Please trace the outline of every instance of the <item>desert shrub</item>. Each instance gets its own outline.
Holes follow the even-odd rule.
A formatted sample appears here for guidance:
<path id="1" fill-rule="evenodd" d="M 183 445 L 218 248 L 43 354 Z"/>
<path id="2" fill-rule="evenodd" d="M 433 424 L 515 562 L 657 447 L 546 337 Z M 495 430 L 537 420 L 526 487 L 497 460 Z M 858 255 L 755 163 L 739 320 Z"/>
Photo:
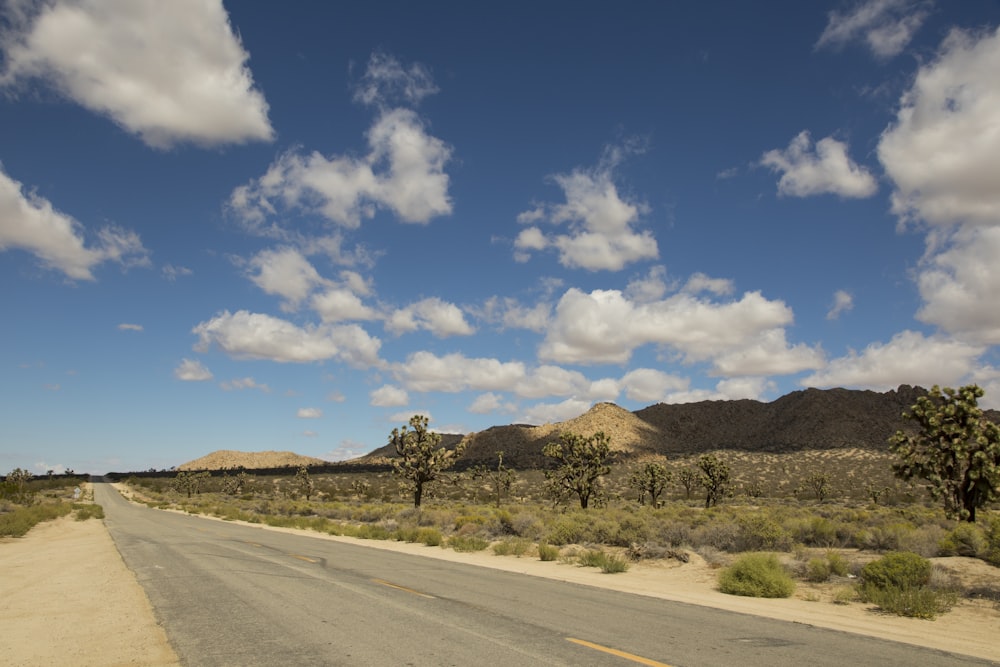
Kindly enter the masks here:
<path id="1" fill-rule="evenodd" d="M 454 528 L 457 532 L 467 526 L 472 526 L 479 527 L 484 525 L 490 520 L 486 516 L 478 514 L 462 514 L 455 519 Z"/>
<path id="2" fill-rule="evenodd" d="M 897 522 L 883 526 L 875 526 L 861 531 L 854 537 L 860 547 L 869 550 L 880 552 L 887 552 L 896 551 L 900 549 L 907 536 L 915 530 L 914 526 L 908 522 L 904 523 Z"/>
<path id="3" fill-rule="evenodd" d="M 719 518 L 718 520 L 695 527 L 690 536 L 693 545 L 700 547 L 706 546 L 731 553 L 739 551 L 740 537 L 740 530 L 737 524 L 727 519 Z"/>
<path id="4" fill-rule="evenodd" d="M 533 514 L 524 512 L 514 515 L 510 523 L 510 528 L 515 535 L 532 540 L 538 539 L 543 533 L 545 529 L 543 521 Z"/>
<path id="5" fill-rule="evenodd" d="M 660 524 L 655 533 L 655 537 L 658 541 L 666 544 L 672 547 L 677 547 L 691 543 L 691 530 L 687 524 L 678 520 L 670 520 Z"/>
<path id="6" fill-rule="evenodd" d="M 527 553 L 531 546 L 531 542 L 523 538 L 516 537 L 512 537 L 503 540 L 493 545 L 494 554 L 500 556 L 512 555 L 520 557 Z"/>
<path id="7" fill-rule="evenodd" d="M 489 541 L 484 538 L 474 535 L 454 535 L 447 540 L 447 545 L 457 552 L 474 552 L 486 549 L 490 545 Z"/>
<path id="8" fill-rule="evenodd" d="M 649 522 L 646 517 L 641 515 L 630 514 L 623 517 L 619 522 L 613 538 L 608 543 L 614 546 L 627 547 L 633 544 L 643 543 L 649 540 L 650 532 Z"/>
<path id="9" fill-rule="evenodd" d="M 932 566 L 929 560 L 911 552 L 892 552 L 880 559 L 870 563 L 863 568 L 858 593 L 862 601 L 872 603 L 887 612 L 909 617 L 931 619 L 951 608 L 958 599 L 954 590 L 943 590 L 931 585 Z"/>
<path id="10" fill-rule="evenodd" d="M 719 578 L 720 591 L 727 594 L 753 597 L 776 598 L 790 597 L 795 588 L 795 583 L 774 554 L 750 553 L 742 556 L 732 565 L 721 572 Z"/>
<path id="11" fill-rule="evenodd" d="M 791 539 L 789 533 L 776 521 L 761 512 L 740 516 L 737 521 L 738 535 L 736 551 L 771 551 L 775 550 L 786 551 L 791 548 Z"/>
<path id="12" fill-rule="evenodd" d="M 543 561 L 555 561 L 559 556 L 560 551 L 558 547 L 543 542 L 538 545 L 538 551 L 539 559 Z"/>
<path id="13" fill-rule="evenodd" d="M 914 588 L 926 585 L 930 579 L 932 566 L 929 560 L 911 552 L 891 552 L 879 559 L 871 562 L 864 566 L 861 575 L 863 585 L 883 589 L 891 587 L 904 588 Z"/>
<path id="14" fill-rule="evenodd" d="M 942 540 L 946 539 L 948 531 L 944 528 L 936 524 L 926 524 L 918 527 L 904 534 L 899 541 L 899 551 L 909 551 L 928 558 L 934 557 L 939 555 Z"/>
<path id="15" fill-rule="evenodd" d="M 105 516 L 102 505 L 96 504 L 73 504 L 73 508 L 75 511 L 75 519 L 78 521 L 84 521 L 92 518 L 97 519 L 103 519 Z"/>
<path id="16" fill-rule="evenodd" d="M 792 521 L 790 531 L 792 539 L 808 546 L 828 548 L 838 546 L 847 539 L 842 537 L 838 524 L 828 518 L 820 516 L 815 516 Z"/>
<path id="17" fill-rule="evenodd" d="M 848 563 L 840 553 L 831 551 L 824 556 L 810 558 L 806 564 L 805 571 L 805 578 L 810 581 L 815 582 L 824 582 L 828 580 L 831 575 L 844 576 L 848 575 Z"/>
<path id="18" fill-rule="evenodd" d="M 995 566 L 1000 567 L 1000 517 L 995 516 L 990 518 L 985 532 L 987 541 L 987 545 L 983 557 L 986 561 Z"/>
<path id="19" fill-rule="evenodd" d="M 985 532 L 978 525 L 966 522 L 961 522 L 941 539 L 938 544 L 940 556 L 957 556 L 978 557 L 986 551 L 988 544 Z"/>
<path id="20" fill-rule="evenodd" d="M 601 550 L 597 549 L 592 549 L 586 551 L 578 556 L 578 562 L 581 566 L 588 567 L 596 567 L 600 569 L 605 573 L 618 573 L 627 571 L 629 564 L 625 559 L 612 554 L 608 554 Z"/>
<path id="21" fill-rule="evenodd" d="M 444 541 L 444 539 L 440 531 L 435 528 L 427 527 L 422 527 L 418 530 L 416 542 L 421 543 L 427 546 L 441 546 Z"/>

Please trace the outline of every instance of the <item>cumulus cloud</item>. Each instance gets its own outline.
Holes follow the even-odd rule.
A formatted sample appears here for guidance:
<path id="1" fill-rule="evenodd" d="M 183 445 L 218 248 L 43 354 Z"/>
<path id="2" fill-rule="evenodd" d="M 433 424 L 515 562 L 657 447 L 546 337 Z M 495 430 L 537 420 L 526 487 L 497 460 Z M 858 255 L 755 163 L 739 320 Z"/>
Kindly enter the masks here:
<path id="1" fill-rule="evenodd" d="M 977 358 L 984 352 L 984 347 L 938 336 L 927 337 L 919 332 L 907 330 L 897 334 L 887 343 L 872 343 L 860 353 L 852 351 L 845 356 L 833 360 L 823 369 L 801 380 L 802 386 L 831 387 L 857 387 L 883 391 L 905 384 L 926 386 L 957 384 L 975 368 Z"/>
<path id="2" fill-rule="evenodd" d="M 266 359 L 279 362 L 310 362 L 336 358 L 360 367 L 380 365 L 378 354 L 381 342 L 356 325 L 329 326 L 308 325 L 301 327 L 285 320 L 267 315 L 240 310 L 235 313 L 226 311 L 207 321 L 198 324 L 192 331 L 199 339 L 195 349 L 204 351 L 215 345 L 233 357 L 240 358 Z"/>
<path id="3" fill-rule="evenodd" d="M 10 86 L 21 80 L 42 79 L 66 97 L 92 111 L 105 116 L 152 147 L 163 148 L 182 142 L 211 145 L 272 139 L 273 132 L 267 116 L 268 106 L 262 93 L 256 89 L 247 63 L 249 56 L 232 28 L 221 0 L 83 0 L 76 2 L 60 1 L 40 3 L 30 16 L 15 11 L 7 14 L 13 26 L 1 42 L 7 64 L 0 77 L 0 84 Z"/>
<path id="4" fill-rule="evenodd" d="M 512 386 L 526 375 L 526 368 L 522 362 L 504 362 L 489 358 L 470 358 L 458 353 L 439 356 L 427 351 L 420 351 L 410 354 L 404 362 L 393 367 L 393 372 L 408 389 L 420 392 L 438 391 L 447 392 L 456 392 L 472 389 L 481 391 L 504 390 Z"/>
<path id="5" fill-rule="evenodd" d="M 687 390 L 689 383 L 688 379 L 668 374 L 658 370 L 646 368 L 639 368 L 631 371 L 621 378 L 620 383 L 627 397 L 631 400 L 648 403 L 660 402 L 665 400 L 668 395 L 675 392 Z"/>
<path id="6" fill-rule="evenodd" d="M 322 410 L 318 408 L 313 408 L 298 408 L 296 415 L 298 419 L 317 419 L 323 416 Z"/>
<path id="7" fill-rule="evenodd" d="M 421 329 L 429 331 L 437 337 L 446 337 L 456 335 L 471 335 L 475 330 L 466 322 L 462 310 L 455 305 L 444 301 L 436 297 L 432 297 L 420 301 L 404 308 L 396 310 L 386 319 L 386 329 L 393 333 L 398 334 L 411 332 Z"/>
<path id="8" fill-rule="evenodd" d="M 384 385 L 372 391 L 369 396 L 371 405 L 381 407 L 398 407 L 407 405 L 409 402 L 409 394 L 402 388 L 390 385 Z"/>
<path id="9" fill-rule="evenodd" d="M 570 268 L 582 268 L 590 271 L 607 270 L 616 271 L 631 263 L 643 260 L 656 259 L 659 255 L 656 241 L 649 230 L 638 231 L 635 227 L 648 208 L 644 203 L 631 201 L 622 198 L 613 179 L 613 168 L 621 158 L 621 151 L 611 150 L 599 166 L 592 169 L 577 169 L 568 174 L 556 174 L 551 179 L 564 191 L 565 203 L 543 205 L 518 215 L 518 222 L 534 225 L 521 231 L 514 241 L 515 260 L 526 262 L 532 252 L 552 248 L 558 252 L 560 264 Z M 567 224 L 568 233 L 545 233 L 536 223 Z"/>
<path id="10" fill-rule="evenodd" d="M 831 11 L 828 15 L 828 24 L 816 44 L 816 48 L 831 47 L 840 47 L 847 43 L 857 40 L 863 41 L 875 56 L 883 59 L 897 55 L 903 51 L 927 18 L 932 3 L 927 0 L 867 0 L 857 3 L 849 12 Z"/>
<path id="11" fill-rule="evenodd" d="M 366 135 L 369 151 L 365 156 L 334 155 L 327 157 L 317 152 L 306 154 L 299 149 L 290 150 L 279 157 L 263 176 L 235 189 L 229 198 L 229 207 L 251 230 L 270 231 L 268 225 L 282 212 L 316 215 L 343 227 L 354 229 L 381 209 L 388 209 L 402 222 L 426 224 L 434 217 L 452 213 L 452 203 L 448 193 L 449 178 L 443 169 L 451 157 L 451 148 L 443 141 L 429 134 L 422 119 L 412 109 L 382 107 Z M 360 87 L 359 100 L 373 103 L 386 97 L 388 90 L 401 90 L 412 99 L 422 97 L 432 86 L 429 77 L 421 83 L 415 72 L 426 72 L 419 65 L 405 71 L 398 62 L 386 56 L 373 56 L 365 80 L 372 85 Z"/>
<path id="12" fill-rule="evenodd" d="M 604 363 L 617 364 L 626 363 L 635 349 L 646 344 L 665 345 L 681 353 L 689 363 L 714 359 L 718 373 L 741 372 L 751 374 L 787 373 L 817 367 L 820 352 L 801 345 L 791 347 L 786 343 L 783 327 L 792 323 L 792 311 L 782 302 L 765 299 L 759 292 L 747 292 L 738 300 L 715 302 L 682 291 L 659 301 L 644 303 L 633 302 L 618 290 L 596 290 L 588 293 L 572 288 L 565 293 L 557 305 L 554 319 L 539 350 L 542 359 L 563 363 L 592 364 Z"/>
<path id="13" fill-rule="evenodd" d="M 970 340 L 988 344 L 1000 344 L 1000 309 L 985 305 L 995 303 L 1000 290 L 1000 267 L 997 259 L 1000 255 L 1000 226 L 992 227 L 974 227 L 959 229 L 939 251 L 931 253 L 918 272 L 918 285 L 924 304 L 916 315 L 920 320 L 937 326 L 943 330 Z"/>
<path id="14" fill-rule="evenodd" d="M 94 280 L 93 269 L 105 262 L 115 262 L 127 267 L 149 265 L 148 254 L 137 234 L 116 226 L 108 226 L 98 231 L 94 242 L 87 244 L 84 237 L 85 231 L 82 225 L 69 216 L 56 210 L 49 201 L 32 193 L 25 193 L 21 183 L 12 179 L 0 169 L 0 251 L 16 248 L 32 253 L 47 268 L 60 271 L 73 280 Z"/>
<path id="15" fill-rule="evenodd" d="M 144 330 L 143 326 L 139 324 L 127 323 L 120 323 L 117 328 L 122 331 L 133 331 L 140 332 Z"/>
<path id="16" fill-rule="evenodd" d="M 860 166 L 848 157 L 846 144 L 828 136 L 813 144 L 809 131 L 801 131 L 784 150 L 774 149 L 763 154 L 760 163 L 781 175 L 778 184 L 779 195 L 801 197 L 825 194 L 833 194 L 847 198 L 866 198 L 875 194 L 878 188 L 877 181 L 867 168 Z"/>
<path id="17" fill-rule="evenodd" d="M 228 381 L 220 382 L 220 386 L 223 390 L 228 391 L 257 390 L 261 391 L 265 393 L 270 393 L 271 389 L 267 384 L 259 383 L 252 377 L 245 377 L 243 378 L 238 378 Z"/>
<path id="18" fill-rule="evenodd" d="M 944 40 L 936 59 L 920 68 L 911 87 L 902 97 L 895 122 L 884 132 L 878 146 L 878 156 L 895 187 L 892 197 L 892 210 L 905 221 L 920 220 L 936 225 L 960 223 L 991 225 L 1000 224 L 1000 132 L 996 130 L 1000 122 L 1000 29 L 981 35 L 955 30 Z"/>
<path id="19" fill-rule="evenodd" d="M 213 375 L 200 361 L 184 358 L 181 363 L 174 371 L 175 378 L 184 381 L 208 381 L 213 379 Z"/>
<path id="20" fill-rule="evenodd" d="M 673 404 L 691 403 L 705 401 L 750 399 L 755 400 L 761 400 L 767 392 L 772 392 L 775 388 L 774 383 L 762 377 L 752 377 L 748 378 L 729 378 L 718 382 L 714 389 L 694 389 L 672 393 L 663 402 Z"/>
<path id="21" fill-rule="evenodd" d="M 826 315 L 826 319 L 831 320 L 835 320 L 839 318 L 842 313 L 849 311 L 853 308 L 853 296 L 848 292 L 844 290 L 837 290 L 834 295 L 832 304 Z"/>
<path id="22" fill-rule="evenodd" d="M 378 313 L 373 309 L 365 305 L 361 299 L 351 289 L 344 287 L 333 287 L 321 293 L 316 294 L 311 298 L 310 305 L 320 316 L 324 323 L 328 323 L 345 321 L 372 320 L 378 318 Z"/>
<path id="23" fill-rule="evenodd" d="M 266 293 L 282 297 L 285 301 L 282 305 L 282 310 L 293 310 L 317 287 L 327 283 L 303 254 L 294 248 L 282 247 L 262 251 L 249 260 L 250 279 Z"/>
<path id="24" fill-rule="evenodd" d="M 177 280 L 177 278 L 189 276 L 193 274 L 192 270 L 183 266 L 175 266 L 171 264 L 165 264 L 161 270 L 162 276 L 168 281 L 173 282 Z"/>
<path id="25" fill-rule="evenodd" d="M 504 402 L 501 395 L 492 392 L 488 392 L 479 395 L 474 399 L 473 403 L 467 407 L 468 412 L 476 414 L 486 414 L 496 412 L 511 412 L 516 408 L 513 404 Z"/>

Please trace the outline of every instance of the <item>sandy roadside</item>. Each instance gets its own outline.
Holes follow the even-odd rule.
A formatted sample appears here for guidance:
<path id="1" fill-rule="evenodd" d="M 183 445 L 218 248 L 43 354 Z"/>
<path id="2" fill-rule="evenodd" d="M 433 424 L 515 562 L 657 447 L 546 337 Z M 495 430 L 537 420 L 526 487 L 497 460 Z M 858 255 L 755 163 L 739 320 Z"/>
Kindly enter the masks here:
<path id="1" fill-rule="evenodd" d="M 143 590 L 120 557 L 102 521 L 79 522 L 63 519 L 36 527 L 24 538 L 0 541 L 0 599 L 4 600 L 0 653 L 10 665 L 177 665 L 177 660 L 156 620 Z M 715 590 L 717 572 L 696 556 L 686 565 L 674 561 L 634 565 L 627 573 L 610 575 L 588 568 L 533 558 L 498 557 L 489 552 L 466 553 L 414 544 L 353 539 L 308 533 L 316 537 L 600 587 L 878 637 L 993 660 L 1000 660 L 1000 611 L 986 601 L 963 601 L 955 609 L 931 622 L 877 614 L 860 604 L 836 605 L 818 598 L 813 590 L 802 587 L 793 599 L 769 600 L 724 595 Z"/>

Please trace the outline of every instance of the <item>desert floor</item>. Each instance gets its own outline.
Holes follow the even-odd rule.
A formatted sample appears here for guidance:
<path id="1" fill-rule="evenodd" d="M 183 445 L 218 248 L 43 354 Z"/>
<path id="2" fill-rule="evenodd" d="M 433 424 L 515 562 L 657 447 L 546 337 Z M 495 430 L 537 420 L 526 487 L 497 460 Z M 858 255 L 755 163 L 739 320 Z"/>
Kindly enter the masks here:
<path id="1" fill-rule="evenodd" d="M 178 665 L 175 657 L 142 589 L 121 558 L 102 521 L 91 520 L 79 522 L 66 518 L 37 526 L 24 538 L 0 540 L 0 598 L 3 602 L 0 652 L 6 665 L 26 666 L 62 664 L 87 665 Z M 604 574 L 596 569 L 526 557 L 495 556 L 490 552 L 468 553 L 408 543 L 361 540 L 315 534 L 319 538 L 352 543 L 588 585 L 873 636 L 993 660 L 1000 660 L 1000 610 L 993 601 L 963 599 L 956 608 L 932 621 L 883 615 L 860 603 L 836 604 L 831 601 L 833 585 L 815 586 L 800 583 L 794 598 L 773 600 L 729 596 L 716 591 L 717 571 L 693 553 L 688 564 L 671 561 L 637 564 L 622 574 Z M 998 569 L 971 558 L 936 559 L 965 582 L 997 582 Z"/>

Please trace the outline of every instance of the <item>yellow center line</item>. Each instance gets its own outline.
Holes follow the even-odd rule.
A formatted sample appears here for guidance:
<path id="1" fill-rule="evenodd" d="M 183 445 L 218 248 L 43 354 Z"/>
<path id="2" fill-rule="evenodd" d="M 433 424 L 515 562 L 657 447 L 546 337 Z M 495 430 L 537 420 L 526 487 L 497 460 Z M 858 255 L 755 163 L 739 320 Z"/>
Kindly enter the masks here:
<path id="1" fill-rule="evenodd" d="M 374 578 L 371 580 L 375 583 L 406 592 L 422 597 L 430 599 L 434 599 L 434 596 L 423 593 L 415 590 L 380 579 Z"/>
<path id="2" fill-rule="evenodd" d="M 636 663 L 653 667 L 670 667 L 665 663 L 659 662 L 621 651 L 583 640 L 567 637 L 567 641 L 589 648 L 629 660 Z"/>
<path id="3" fill-rule="evenodd" d="M 295 554 L 287 554 L 290 556 L 297 559 L 307 562 L 312 563 L 316 563 L 320 562 L 319 560 L 304 556 Z"/>

